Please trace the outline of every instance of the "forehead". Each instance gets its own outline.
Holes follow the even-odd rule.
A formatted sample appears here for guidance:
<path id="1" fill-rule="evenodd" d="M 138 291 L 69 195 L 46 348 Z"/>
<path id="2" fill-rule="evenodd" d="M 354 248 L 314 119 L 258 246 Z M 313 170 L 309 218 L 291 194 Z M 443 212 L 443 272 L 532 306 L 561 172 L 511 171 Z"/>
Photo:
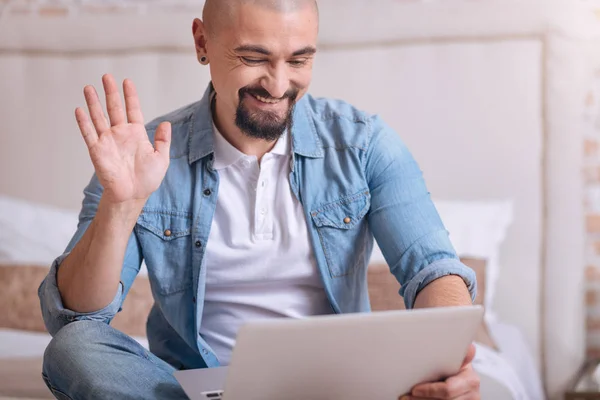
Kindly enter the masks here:
<path id="1" fill-rule="evenodd" d="M 280 53 L 290 53 L 307 46 L 316 46 L 318 31 L 318 17 L 313 8 L 309 6 L 291 12 L 280 12 L 254 5 L 247 4 L 240 6 L 232 16 L 231 24 L 225 28 L 224 36 L 229 37 L 228 44 L 233 48 L 243 45 L 258 45 L 266 48 L 275 54 Z"/>

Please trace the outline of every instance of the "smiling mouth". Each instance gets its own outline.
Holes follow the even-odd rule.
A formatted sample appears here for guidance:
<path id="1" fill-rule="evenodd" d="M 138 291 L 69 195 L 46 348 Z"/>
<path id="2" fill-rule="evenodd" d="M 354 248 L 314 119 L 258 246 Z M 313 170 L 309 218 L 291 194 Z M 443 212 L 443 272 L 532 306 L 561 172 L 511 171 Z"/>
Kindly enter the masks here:
<path id="1" fill-rule="evenodd" d="M 280 99 L 266 98 L 258 95 L 250 94 L 250 96 L 251 96 L 257 100 L 262 103 L 269 104 L 277 104 L 284 100 L 285 99 Z"/>

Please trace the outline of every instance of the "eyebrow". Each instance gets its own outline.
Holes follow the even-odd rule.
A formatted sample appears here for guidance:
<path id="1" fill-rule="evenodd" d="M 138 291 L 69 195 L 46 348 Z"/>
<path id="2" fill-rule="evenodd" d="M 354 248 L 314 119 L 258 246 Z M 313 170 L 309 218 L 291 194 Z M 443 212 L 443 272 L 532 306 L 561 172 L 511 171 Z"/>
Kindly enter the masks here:
<path id="1" fill-rule="evenodd" d="M 316 49 L 315 47 L 311 46 L 307 46 L 303 48 L 292 53 L 292 56 L 311 55 L 315 54 L 317 50 Z"/>
<path id="2" fill-rule="evenodd" d="M 235 49 L 236 52 L 251 52 L 258 53 L 266 55 L 271 55 L 271 52 L 265 48 L 261 46 L 257 45 L 243 45 L 236 48 Z"/>
<path id="3" fill-rule="evenodd" d="M 235 49 L 236 52 L 252 52 L 261 54 L 269 56 L 273 54 L 270 51 L 263 47 L 258 45 L 243 45 L 236 48 Z M 316 53 L 316 48 L 312 46 L 307 46 L 292 53 L 293 57 L 304 55 L 311 55 Z"/>

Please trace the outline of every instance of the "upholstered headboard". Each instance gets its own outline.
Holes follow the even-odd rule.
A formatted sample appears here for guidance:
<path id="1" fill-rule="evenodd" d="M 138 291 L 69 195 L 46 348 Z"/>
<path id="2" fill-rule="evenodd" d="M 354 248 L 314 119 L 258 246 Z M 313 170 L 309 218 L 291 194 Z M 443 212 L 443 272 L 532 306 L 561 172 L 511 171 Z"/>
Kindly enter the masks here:
<path id="1" fill-rule="evenodd" d="M 510 1 L 404 4 L 392 0 L 378 1 L 378 8 L 364 2 L 344 0 L 343 4 L 321 1 L 321 41 L 314 72 L 312 94 L 341 98 L 371 112 L 378 113 L 397 130 L 419 161 L 434 198 L 446 200 L 513 200 L 514 219 L 501 250 L 501 272 L 498 279 L 494 309 L 500 319 L 520 326 L 545 372 L 550 393 L 558 393 L 580 364 L 583 352 L 583 311 L 579 303 L 583 266 L 580 186 L 568 177 L 580 175 L 579 144 L 569 141 L 563 126 L 578 117 L 570 102 L 577 96 L 558 84 L 582 65 L 571 56 L 575 45 L 563 42 L 564 25 L 551 26 L 538 5 L 519 2 L 519 13 Z M 0 91 L 5 97 L 0 108 L 0 171 L 0 193 L 77 209 L 92 168 L 72 115 L 75 107 L 83 104 L 82 89 L 85 84 L 99 85 L 102 73 L 111 72 L 119 79 L 128 77 L 136 81 L 146 120 L 198 99 L 209 79 L 208 70 L 196 62 L 190 30 L 192 18 L 201 14 L 197 12 L 148 13 L 142 16 L 120 15 L 43 18 L 23 17 L 4 19 L 0 24 Z M 568 262 L 573 266 L 568 276 L 560 266 Z M 559 156 L 561 161 L 560 171 L 554 161 Z M 561 296 L 553 293 L 560 286 Z"/>

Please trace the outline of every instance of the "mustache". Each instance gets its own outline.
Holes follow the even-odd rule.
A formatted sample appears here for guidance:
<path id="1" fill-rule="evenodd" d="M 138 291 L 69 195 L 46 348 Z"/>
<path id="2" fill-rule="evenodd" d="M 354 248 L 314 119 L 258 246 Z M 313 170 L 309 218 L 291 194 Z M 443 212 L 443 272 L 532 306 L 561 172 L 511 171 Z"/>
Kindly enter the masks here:
<path id="1" fill-rule="evenodd" d="M 244 94 L 249 94 L 255 96 L 259 96 L 267 99 L 280 100 L 285 99 L 289 99 L 293 102 L 295 101 L 299 93 L 299 89 L 295 88 L 291 88 L 286 91 L 282 97 L 278 98 L 273 97 L 267 90 L 261 87 L 245 87 L 241 89 L 240 88 L 239 93 L 240 99 L 243 98 Z"/>

